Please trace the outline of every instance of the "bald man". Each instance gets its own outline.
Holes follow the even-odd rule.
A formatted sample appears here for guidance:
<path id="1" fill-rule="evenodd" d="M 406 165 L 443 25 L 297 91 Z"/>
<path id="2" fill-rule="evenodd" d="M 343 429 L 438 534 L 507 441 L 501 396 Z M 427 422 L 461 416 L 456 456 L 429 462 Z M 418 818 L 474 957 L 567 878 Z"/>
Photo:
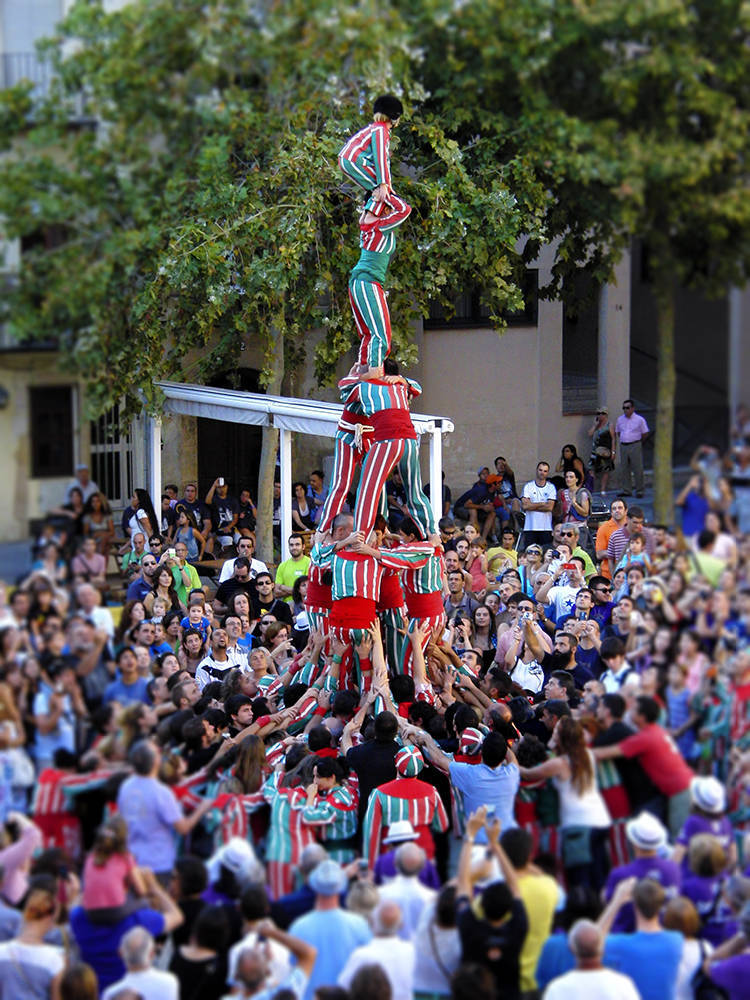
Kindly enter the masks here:
<path id="1" fill-rule="evenodd" d="M 392 993 L 392 1000 L 413 1000 L 413 990 L 414 968 L 416 958 L 415 945 L 410 941 L 400 940 L 399 933 L 403 920 L 402 910 L 394 900 L 381 900 L 371 915 L 374 936 L 371 942 L 355 949 L 350 956 L 338 978 L 338 985 L 349 988 L 356 973 L 364 966 L 379 965 L 390 981 Z"/>
<path id="2" fill-rule="evenodd" d="M 545 1000 L 638 1000 L 639 994 L 630 978 L 616 971 L 603 967 L 602 960 L 604 941 L 599 927 L 590 920 L 582 919 L 574 924 L 568 933 L 568 944 L 576 962 L 576 968 L 552 981 L 545 992 Z"/>
<path id="3" fill-rule="evenodd" d="M 381 899 L 398 903 L 403 917 L 399 932 L 401 940 L 414 940 L 422 911 L 429 904 L 433 903 L 437 895 L 434 889 L 428 888 L 420 882 L 419 877 L 428 860 L 425 850 L 413 841 L 400 845 L 395 854 L 396 876 L 385 883 L 380 890 Z"/>

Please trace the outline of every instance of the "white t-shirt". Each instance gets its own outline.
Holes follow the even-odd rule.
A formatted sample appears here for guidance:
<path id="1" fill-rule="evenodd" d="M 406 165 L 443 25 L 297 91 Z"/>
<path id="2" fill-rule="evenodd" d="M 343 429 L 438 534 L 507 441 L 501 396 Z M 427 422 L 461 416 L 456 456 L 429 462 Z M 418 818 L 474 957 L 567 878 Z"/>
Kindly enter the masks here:
<path id="1" fill-rule="evenodd" d="M 269 974 L 264 984 L 267 988 L 276 987 L 288 977 L 293 967 L 290 961 L 290 952 L 275 940 L 267 940 L 270 950 L 270 957 Z M 235 977 L 238 963 L 240 956 L 245 950 L 255 948 L 258 943 L 258 935 L 256 931 L 251 931 L 231 948 L 229 952 L 228 971 L 228 984 L 237 985 Z"/>
<path id="2" fill-rule="evenodd" d="M 235 558 L 226 561 L 222 566 L 219 579 L 220 584 L 231 578 L 234 572 Z M 255 558 L 250 558 L 250 578 L 252 579 L 262 572 L 266 573 L 269 572 L 265 563 Z"/>
<path id="3" fill-rule="evenodd" d="M 534 503 L 540 503 L 557 500 L 557 491 L 554 485 L 548 482 L 543 486 L 539 487 L 533 479 L 524 486 L 522 495 Z M 524 531 L 552 531 L 552 512 L 534 511 L 525 511 Z"/>
<path id="4" fill-rule="evenodd" d="M 586 971 L 573 970 L 553 980 L 544 993 L 544 1000 L 640 1000 L 640 996 L 633 982 L 628 976 L 607 968 Z"/>
<path id="5" fill-rule="evenodd" d="M 118 992 L 127 988 L 132 990 L 146 1000 L 179 1000 L 179 981 L 174 974 L 152 968 L 129 972 L 120 980 L 106 989 L 102 995 L 102 1000 L 111 1000 Z"/>
<path id="6" fill-rule="evenodd" d="M 544 670 L 535 658 L 527 663 L 518 657 L 510 675 L 513 682 L 518 684 L 522 688 L 533 693 L 537 693 L 542 690 L 544 683 Z"/>
<path id="7" fill-rule="evenodd" d="M 576 596 L 580 587 L 564 586 L 557 585 L 550 588 L 547 599 L 549 604 L 553 606 L 553 617 L 556 623 L 565 615 L 574 613 Z"/>
<path id="8" fill-rule="evenodd" d="M 375 964 L 379 965 L 391 983 L 392 1000 L 413 1000 L 413 983 L 416 954 L 414 944 L 391 936 L 373 938 L 371 942 L 355 949 L 351 954 L 337 980 L 338 984 L 348 989 L 352 980 L 360 968 L 366 965 Z"/>

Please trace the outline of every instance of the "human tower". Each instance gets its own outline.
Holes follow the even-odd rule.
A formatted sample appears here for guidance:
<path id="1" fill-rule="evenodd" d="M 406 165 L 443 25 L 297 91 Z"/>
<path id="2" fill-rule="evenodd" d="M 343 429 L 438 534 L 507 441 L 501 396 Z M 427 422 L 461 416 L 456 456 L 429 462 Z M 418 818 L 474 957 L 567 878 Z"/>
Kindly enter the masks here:
<path id="1" fill-rule="evenodd" d="M 385 283 L 388 267 L 396 247 L 396 233 L 412 210 L 393 190 L 390 165 L 390 135 L 403 111 L 399 98 L 387 94 L 375 100 L 373 120 L 349 139 L 338 155 L 339 167 L 366 195 L 359 220 L 361 254 L 349 278 L 349 297 L 360 344 L 358 360 L 338 385 L 344 410 L 337 429 L 332 479 L 312 550 L 306 606 L 312 625 L 347 646 L 340 663 L 340 685 L 366 693 L 372 685 L 371 661 L 352 652 L 379 619 L 392 670 L 414 676 L 414 641 L 418 642 L 423 652 L 433 635 L 442 632 L 445 622 L 442 595 L 443 553 L 432 510 L 422 488 L 417 437 L 410 414 L 410 401 L 422 392 L 418 382 L 400 375 L 396 363 L 390 358 L 391 330 Z M 394 468 L 399 471 L 404 486 L 408 514 L 399 529 L 400 541 L 395 547 L 384 547 L 379 513 L 386 512 L 385 484 Z M 358 468 L 360 473 L 353 516 L 342 512 Z M 419 675 L 417 696 L 428 697 L 429 687 Z"/>

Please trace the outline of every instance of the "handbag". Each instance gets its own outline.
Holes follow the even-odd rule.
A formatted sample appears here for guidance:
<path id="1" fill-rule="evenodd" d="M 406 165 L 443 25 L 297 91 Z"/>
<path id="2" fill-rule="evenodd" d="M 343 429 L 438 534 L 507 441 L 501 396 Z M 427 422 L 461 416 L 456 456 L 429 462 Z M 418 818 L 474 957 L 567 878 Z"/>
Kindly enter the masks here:
<path id="1" fill-rule="evenodd" d="M 591 828 L 587 826 L 572 826 L 563 828 L 561 832 L 561 847 L 562 859 L 564 868 L 571 868 L 591 864 L 593 859 L 591 848 Z"/>
<path id="2" fill-rule="evenodd" d="M 595 456 L 603 458 L 610 458 L 612 453 L 610 448 L 600 445 L 595 448 Z"/>
<path id="3" fill-rule="evenodd" d="M 704 969 L 704 963 L 707 954 L 703 940 L 699 941 L 700 949 L 700 962 L 696 970 L 691 979 L 690 983 L 695 1000 L 729 1000 L 729 993 L 722 987 L 714 982 Z"/>

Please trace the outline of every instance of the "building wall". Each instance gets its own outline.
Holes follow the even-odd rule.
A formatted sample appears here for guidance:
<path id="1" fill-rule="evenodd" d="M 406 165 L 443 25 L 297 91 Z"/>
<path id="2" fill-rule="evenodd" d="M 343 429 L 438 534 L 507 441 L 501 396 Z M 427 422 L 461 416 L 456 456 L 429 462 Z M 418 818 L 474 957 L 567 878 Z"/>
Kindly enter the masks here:
<path id="1" fill-rule="evenodd" d="M 31 478 L 31 459 L 29 425 L 29 388 L 43 385 L 76 385 L 76 380 L 60 372 L 57 363 L 56 355 L 44 353 L 0 353 L 0 386 L 9 393 L 7 404 L 0 412 L 0 454 L 2 458 L 0 481 L 0 510 L 4 511 L 0 525 L 0 540 L 8 541 L 27 539 L 29 521 L 43 516 L 46 511 L 63 503 L 66 487 L 73 475 L 73 468 L 67 476 L 41 479 Z M 74 425 L 74 462 L 87 454 L 88 444 L 88 425 L 82 426 L 79 420 Z M 73 398 L 79 414 L 84 400 L 82 386 L 77 385 Z"/>

